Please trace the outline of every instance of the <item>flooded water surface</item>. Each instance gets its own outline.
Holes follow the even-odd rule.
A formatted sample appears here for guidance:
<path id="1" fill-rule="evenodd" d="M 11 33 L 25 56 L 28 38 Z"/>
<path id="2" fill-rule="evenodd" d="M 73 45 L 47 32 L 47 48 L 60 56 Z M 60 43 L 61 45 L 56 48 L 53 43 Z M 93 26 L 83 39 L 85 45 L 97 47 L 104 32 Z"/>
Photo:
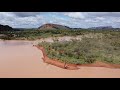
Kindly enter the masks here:
<path id="1" fill-rule="evenodd" d="M 78 70 L 67 70 L 59 68 L 55 66 L 44 63 L 42 59 L 43 55 L 42 52 L 35 47 L 33 47 L 33 43 L 28 41 L 0 41 L 0 78 L 72 78 L 70 77 L 75 78 L 81 77 L 88 78 L 92 77 L 93 78 L 100 77 L 104 78 L 116 77 L 120 77 L 120 69 L 111 69 L 107 68 L 93 67 L 82 67 Z"/>
<path id="2" fill-rule="evenodd" d="M 39 73 L 40 61 L 40 52 L 37 48 L 33 47 L 32 42 L 26 41 L 0 41 L 0 77 L 34 77 Z"/>

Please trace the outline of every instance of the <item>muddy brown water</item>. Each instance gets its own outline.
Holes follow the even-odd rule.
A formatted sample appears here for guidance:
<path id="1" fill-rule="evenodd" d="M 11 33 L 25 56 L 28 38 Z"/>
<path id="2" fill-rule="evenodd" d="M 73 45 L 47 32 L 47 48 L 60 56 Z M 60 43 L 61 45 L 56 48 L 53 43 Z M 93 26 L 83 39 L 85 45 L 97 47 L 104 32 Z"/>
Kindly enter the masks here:
<path id="1" fill-rule="evenodd" d="M 120 69 L 112 69 L 100 67 L 82 67 L 78 70 L 67 70 L 51 65 L 44 63 L 42 59 L 43 55 L 41 51 L 35 47 L 33 47 L 33 42 L 29 41 L 16 41 L 12 40 L 10 41 L 0 41 L 0 78 L 98 78 L 120 78 Z"/>

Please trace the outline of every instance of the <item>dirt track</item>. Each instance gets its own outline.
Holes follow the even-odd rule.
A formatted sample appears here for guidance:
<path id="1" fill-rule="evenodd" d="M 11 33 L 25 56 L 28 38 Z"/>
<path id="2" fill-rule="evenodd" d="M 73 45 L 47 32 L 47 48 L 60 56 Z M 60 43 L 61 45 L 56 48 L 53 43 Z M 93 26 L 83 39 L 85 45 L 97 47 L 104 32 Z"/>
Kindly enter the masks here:
<path id="1" fill-rule="evenodd" d="M 41 51 L 35 47 L 34 48 L 31 44 L 27 45 L 22 45 L 12 46 L 12 43 L 11 46 L 0 46 L 0 78 L 19 78 L 98 78 L 120 78 L 120 69 L 112 69 L 100 67 L 80 67 L 80 69 L 78 70 L 68 70 L 64 69 L 51 65 L 45 63 L 44 64 L 42 59 L 43 55 Z"/>

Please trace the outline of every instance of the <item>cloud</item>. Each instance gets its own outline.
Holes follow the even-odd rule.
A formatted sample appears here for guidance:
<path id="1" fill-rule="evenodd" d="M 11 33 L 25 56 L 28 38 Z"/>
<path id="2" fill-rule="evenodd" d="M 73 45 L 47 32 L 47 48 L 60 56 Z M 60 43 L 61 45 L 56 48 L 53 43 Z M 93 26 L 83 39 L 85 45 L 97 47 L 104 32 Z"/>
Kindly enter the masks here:
<path id="1" fill-rule="evenodd" d="M 96 17 L 97 20 L 105 20 L 105 18 L 101 17 Z"/>
<path id="2" fill-rule="evenodd" d="M 120 17 L 120 12 L 86 12 L 86 15 L 96 17 Z"/>
<path id="3" fill-rule="evenodd" d="M 26 16 L 23 17 L 23 16 L 20 15 L 22 14 L 18 15 L 14 14 L 16 13 L 8 12 L 0 12 L 0 24 L 7 25 L 9 25 L 16 28 L 16 27 L 20 27 L 18 28 L 22 27 L 27 28 L 36 27 L 40 25 L 42 20 L 43 20 L 43 16 L 36 14 L 36 15 L 31 13 L 31 16 L 30 13 L 26 13 Z"/>
<path id="4" fill-rule="evenodd" d="M 12 25 L 15 23 L 13 22 L 15 19 L 15 15 L 13 13 L 9 12 L 10 13 L 6 12 L 8 13 L 4 12 L 0 12 L 0 24 L 7 25 L 13 26 Z"/>
<path id="5" fill-rule="evenodd" d="M 22 28 L 20 27 L 27 28 L 36 28 L 43 24 L 48 23 L 54 23 L 64 25 L 71 27 L 78 27 L 83 28 L 99 26 L 105 26 L 107 25 L 116 27 L 120 27 L 120 12 L 0 12 L 0 24 L 7 25 L 9 25 L 16 28 Z"/>
<path id="6" fill-rule="evenodd" d="M 68 12 L 63 14 L 66 15 L 72 18 L 77 18 L 81 19 L 85 18 L 83 14 L 80 12 Z"/>
<path id="7" fill-rule="evenodd" d="M 19 17 L 26 17 L 39 15 L 41 12 L 14 12 L 15 15 Z"/>

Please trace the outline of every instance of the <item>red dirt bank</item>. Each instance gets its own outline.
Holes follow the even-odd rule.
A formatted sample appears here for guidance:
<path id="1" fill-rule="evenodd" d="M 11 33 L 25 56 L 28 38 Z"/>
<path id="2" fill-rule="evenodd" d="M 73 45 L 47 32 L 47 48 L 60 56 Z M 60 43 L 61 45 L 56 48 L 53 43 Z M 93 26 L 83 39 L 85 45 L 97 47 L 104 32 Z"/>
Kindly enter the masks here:
<path id="1" fill-rule="evenodd" d="M 43 58 L 42 58 L 44 62 L 49 64 L 54 65 L 56 66 L 64 69 L 75 70 L 79 69 L 77 65 L 75 64 L 69 64 L 61 62 L 58 60 L 53 60 L 47 57 L 47 56 L 43 47 L 37 46 L 35 46 L 43 52 Z"/>

